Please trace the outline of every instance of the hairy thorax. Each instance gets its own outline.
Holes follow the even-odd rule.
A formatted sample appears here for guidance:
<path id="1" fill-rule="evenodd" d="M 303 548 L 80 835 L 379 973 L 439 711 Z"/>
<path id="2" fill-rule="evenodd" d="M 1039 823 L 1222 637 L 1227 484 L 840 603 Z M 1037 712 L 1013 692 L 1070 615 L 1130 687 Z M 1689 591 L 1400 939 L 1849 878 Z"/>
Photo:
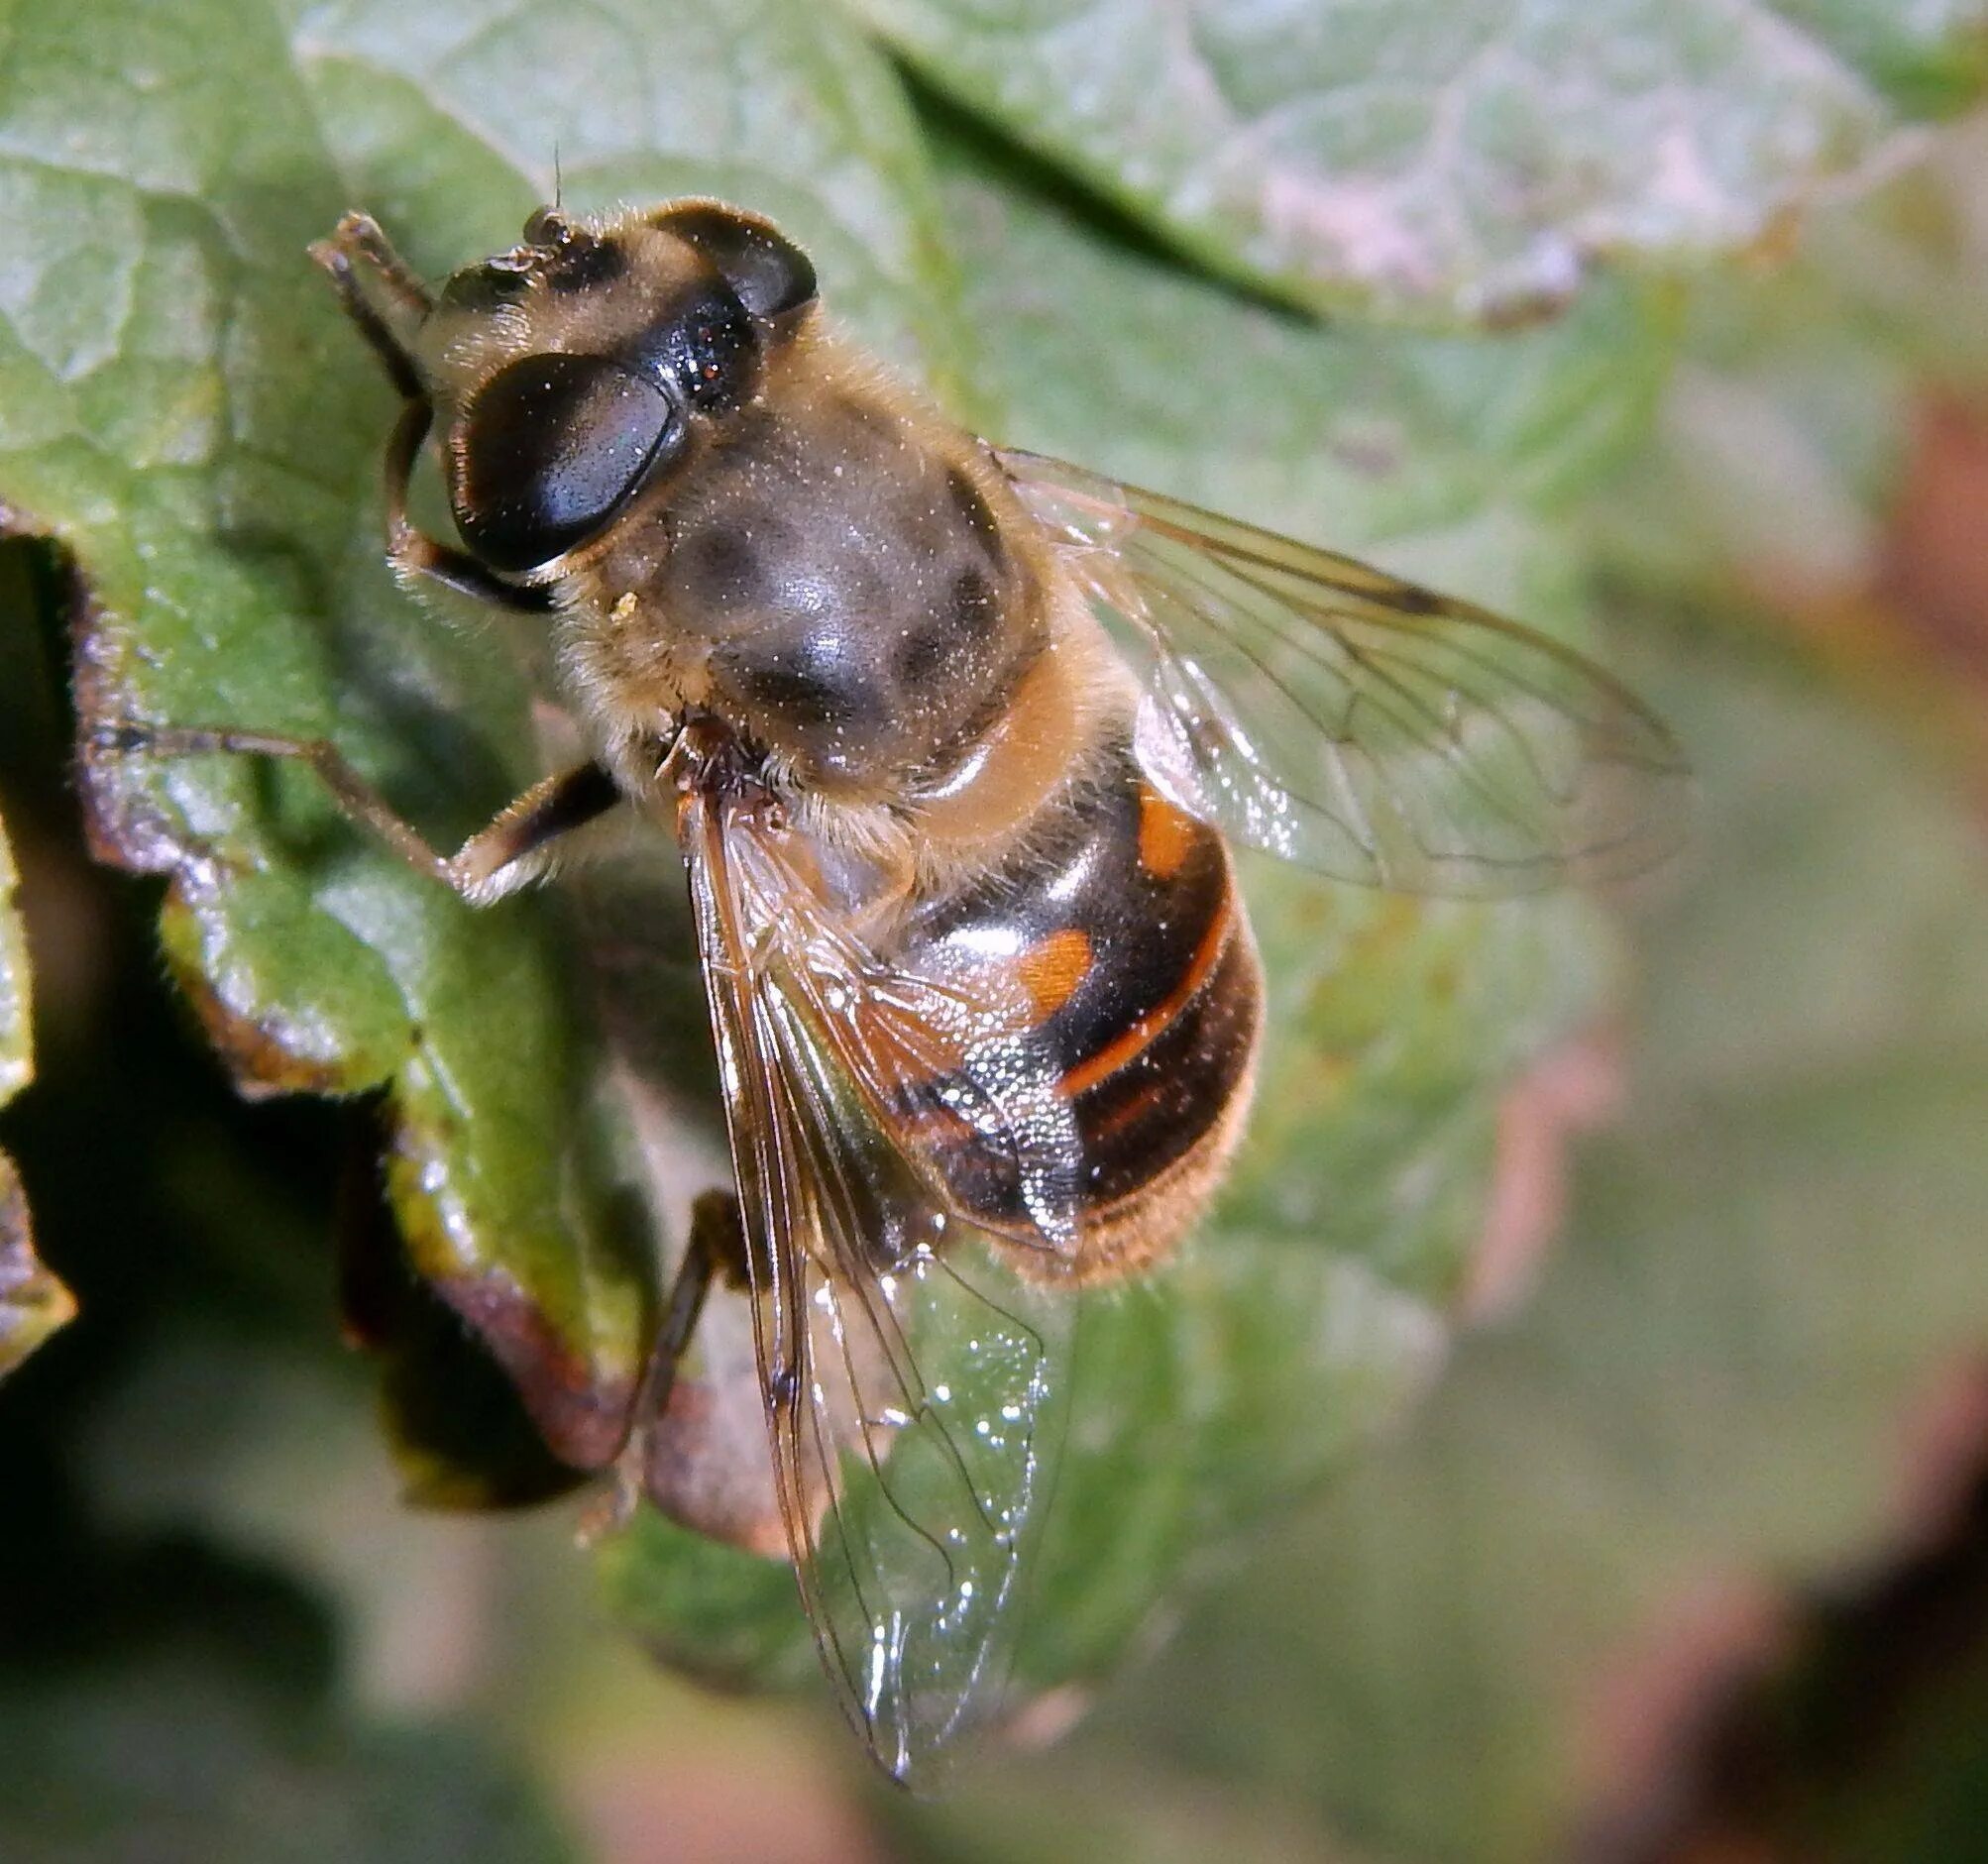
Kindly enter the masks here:
<path id="1" fill-rule="evenodd" d="M 901 390 L 835 365 L 828 339 L 818 339 L 804 377 L 739 415 L 650 510 L 629 512 L 605 550 L 573 573 L 563 659 L 585 708 L 625 735 L 630 718 L 651 719 L 658 734 L 688 706 L 716 713 L 765 756 L 769 774 L 829 832 L 872 842 L 896 825 L 916 834 L 928 855 L 999 840 L 1022 824 L 1068 766 L 1070 747 L 1088 736 L 1104 655 L 1087 612 L 1063 587 L 994 465 Z"/>

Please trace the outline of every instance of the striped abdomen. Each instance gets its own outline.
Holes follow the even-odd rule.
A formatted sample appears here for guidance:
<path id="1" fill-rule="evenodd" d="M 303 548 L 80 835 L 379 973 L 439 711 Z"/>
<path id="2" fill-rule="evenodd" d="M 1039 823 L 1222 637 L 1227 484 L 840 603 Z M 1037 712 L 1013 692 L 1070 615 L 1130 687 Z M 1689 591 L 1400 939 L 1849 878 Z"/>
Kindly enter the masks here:
<path id="1" fill-rule="evenodd" d="M 1217 833 L 1170 804 L 1148 784 L 1122 737 L 1101 751 L 1091 772 L 1050 801 L 1024 840 L 995 870 L 921 910 L 906 932 L 908 955 L 937 946 L 1002 957 L 1023 985 L 1081 1139 L 1076 1275 L 1091 1278 L 1138 1268 L 1164 1253 L 1196 1218 L 1219 1179 L 1246 1111 L 1262 1010 L 1261 971 L 1226 847 Z M 1015 1181 L 968 1151 L 948 1160 L 948 1176 L 962 1209 L 997 1229 L 1016 1227 Z"/>

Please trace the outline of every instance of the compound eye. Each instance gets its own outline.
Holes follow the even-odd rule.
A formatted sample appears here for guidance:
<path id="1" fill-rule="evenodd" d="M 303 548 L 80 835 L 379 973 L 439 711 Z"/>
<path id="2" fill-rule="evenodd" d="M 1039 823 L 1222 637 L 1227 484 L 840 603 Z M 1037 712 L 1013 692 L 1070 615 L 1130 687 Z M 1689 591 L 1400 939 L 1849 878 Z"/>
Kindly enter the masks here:
<path id="1" fill-rule="evenodd" d="M 480 559 L 500 572 L 538 568 L 597 533 L 634 492 L 681 448 L 686 431 L 680 409 L 660 387 L 603 357 L 551 352 L 514 361 L 497 374 L 472 400 L 455 425 L 447 451 L 450 498 L 463 539 Z"/>

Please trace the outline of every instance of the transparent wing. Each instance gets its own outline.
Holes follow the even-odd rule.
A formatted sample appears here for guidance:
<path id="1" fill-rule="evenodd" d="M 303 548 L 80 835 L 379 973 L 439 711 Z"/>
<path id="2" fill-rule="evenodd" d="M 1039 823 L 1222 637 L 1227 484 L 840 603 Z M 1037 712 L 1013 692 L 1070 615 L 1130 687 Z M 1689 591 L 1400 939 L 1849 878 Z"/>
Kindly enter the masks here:
<path id="1" fill-rule="evenodd" d="M 1543 635 L 1355 562 L 1041 456 L 1000 450 L 996 457 L 1096 606 L 1124 620 L 1147 664 L 1136 741 L 1149 775 L 1181 807 L 1247 842 L 1335 877 L 1414 893 L 1491 896 L 1530 891 L 1566 878 L 1620 879 L 1651 868 L 1677 845 L 1688 811 L 1690 774 L 1670 732 L 1634 696 L 1599 668 Z"/>
<path id="2" fill-rule="evenodd" d="M 948 1219 L 939 1154 L 971 1146 L 1004 1159 L 1028 1187 L 1030 1238 L 1049 1273 L 1071 1228 L 1075 1130 L 1029 1054 L 1026 1021 L 963 979 L 915 976 L 882 963 L 820 903 L 787 845 L 734 800 L 698 796 L 688 803 L 684 839 L 746 1240 L 758 1361 L 785 1535 L 825 1665 L 850 1718 L 882 1766 L 896 1778 L 929 1785 L 952 1740 L 1000 1700 L 1024 1554 L 1047 1492 L 1052 1410 L 1064 1389 L 1070 1295 L 1003 1268 L 985 1240 Z"/>

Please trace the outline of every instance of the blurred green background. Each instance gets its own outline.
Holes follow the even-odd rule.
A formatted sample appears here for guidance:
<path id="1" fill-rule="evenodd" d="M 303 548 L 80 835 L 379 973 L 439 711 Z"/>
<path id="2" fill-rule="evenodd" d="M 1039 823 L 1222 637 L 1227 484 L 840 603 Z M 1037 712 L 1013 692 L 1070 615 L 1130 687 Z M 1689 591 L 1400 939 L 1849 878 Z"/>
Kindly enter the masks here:
<path id="1" fill-rule="evenodd" d="M 0 923 L 0 1128 L 33 1227 L 1 1204 L 0 1860 L 934 1858 L 1988 1858 L 1988 20 L 1979 4 L 1260 0 L 864 0 L 95 4 L 0 5 L 0 809 L 21 880 Z M 1690 852 L 1621 900 L 1435 907 L 1249 876 L 1278 1012 L 1264 1105 L 1230 1196 L 1180 1264 L 1097 1314 L 1028 1670 L 1042 1746 L 996 1756 L 948 1802 L 913 1805 L 873 1782 L 819 1692 L 786 1577 L 644 1520 L 592 1556 L 574 1549 L 583 1499 L 481 1514 L 559 1480 L 484 1346 L 508 1340 L 477 1298 L 506 1289 L 607 1398 L 638 1349 L 647 1267 L 622 1235 L 563 903 L 469 916 L 348 835 L 307 784 L 233 767 L 71 770 L 75 712 L 335 732 L 438 839 L 467 830 L 528 773 L 527 691 L 497 641 L 412 605 L 379 565 L 375 461 L 392 406 L 301 249 L 362 204 L 433 274 L 507 243 L 556 165 L 573 206 L 717 192 L 778 217 L 816 257 L 831 311 L 982 428 L 1379 560 L 1560 631 L 1622 670 L 1672 720 L 1702 776 Z M 589 1428 L 514 1347 L 508 1365 L 557 1442 Z M 680 1083 L 689 1151 L 713 1134 L 696 1068 Z M 381 1146 L 407 1256 L 376 1220 Z M 644 1651 L 669 1649 L 725 1690 L 673 1676 Z"/>

